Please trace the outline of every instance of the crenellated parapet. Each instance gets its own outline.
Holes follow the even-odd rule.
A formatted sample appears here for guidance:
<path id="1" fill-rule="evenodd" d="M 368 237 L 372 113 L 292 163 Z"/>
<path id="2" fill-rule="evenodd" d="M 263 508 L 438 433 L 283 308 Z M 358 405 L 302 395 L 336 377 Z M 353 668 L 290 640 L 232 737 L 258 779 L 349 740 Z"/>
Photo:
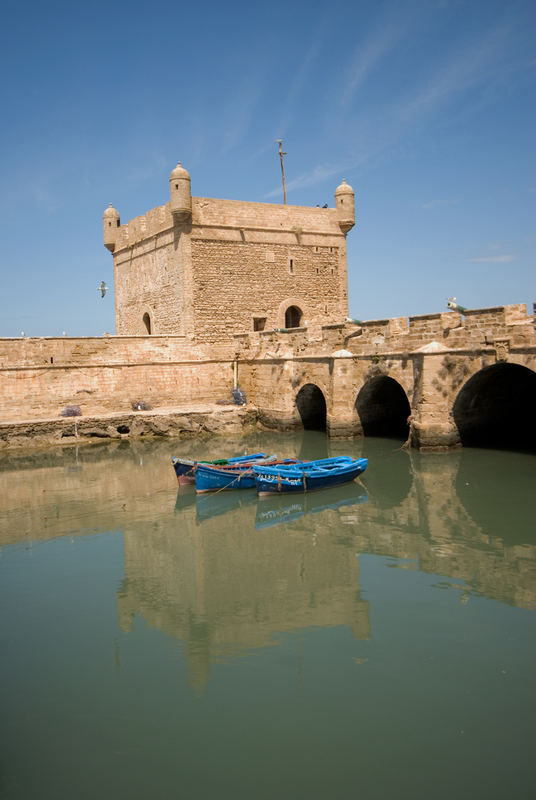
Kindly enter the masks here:
<path id="1" fill-rule="evenodd" d="M 507 341 L 510 347 L 536 346 L 536 330 L 534 316 L 528 316 L 523 304 L 488 309 L 467 310 L 464 317 L 459 312 L 442 312 L 434 314 L 357 322 L 345 322 L 322 326 L 320 339 L 308 327 L 286 330 L 272 329 L 254 333 L 245 332 L 235 335 L 234 339 L 240 353 L 245 357 L 266 357 L 267 352 L 280 357 L 290 355 L 329 355 L 335 351 L 343 349 L 354 355 L 367 357 L 414 352 L 436 343 L 441 351 L 486 349 L 494 346 L 497 341 Z"/>

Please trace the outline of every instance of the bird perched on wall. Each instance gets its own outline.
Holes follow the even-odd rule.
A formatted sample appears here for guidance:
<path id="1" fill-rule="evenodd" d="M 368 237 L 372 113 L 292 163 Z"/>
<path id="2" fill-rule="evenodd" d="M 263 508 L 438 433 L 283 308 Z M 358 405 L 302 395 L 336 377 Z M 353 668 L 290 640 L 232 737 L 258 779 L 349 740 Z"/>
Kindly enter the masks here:
<path id="1" fill-rule="evenodd" d="M 447 305 L 447 306 L 450 310 L 457 311 L 463 314 L 464 314 L 467 309 L 465 307 L 458 304 L 455 297 L 448 298 Z"/>
<path id="2" fill-rule="evenodd" d="M 99 291 L 101 292 L 101 296 L 103 299 L 105 295 L 108 288 L 105 282 L 106 281 L 101 281 L 101 283 L 99 287 L 97 287 L 98 291 Z"/>

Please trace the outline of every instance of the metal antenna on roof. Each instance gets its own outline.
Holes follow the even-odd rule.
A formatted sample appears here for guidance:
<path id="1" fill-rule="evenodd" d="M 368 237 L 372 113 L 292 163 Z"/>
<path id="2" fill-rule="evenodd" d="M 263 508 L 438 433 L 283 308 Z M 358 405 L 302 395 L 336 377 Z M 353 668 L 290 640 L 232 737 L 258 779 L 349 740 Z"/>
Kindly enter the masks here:
<path id="1" fill-rule="evenodd" d="M 286 195 L 285 173 L 284 170 L 284 161 L 283 156 L 288 154 L 282 150 L 282 141 L 283 140 L 279 139 L 274 141 L 279 144 L 279 152 L 281 164 L 282 178 L 283 192 L 284 204 L 287 204 Z"/>

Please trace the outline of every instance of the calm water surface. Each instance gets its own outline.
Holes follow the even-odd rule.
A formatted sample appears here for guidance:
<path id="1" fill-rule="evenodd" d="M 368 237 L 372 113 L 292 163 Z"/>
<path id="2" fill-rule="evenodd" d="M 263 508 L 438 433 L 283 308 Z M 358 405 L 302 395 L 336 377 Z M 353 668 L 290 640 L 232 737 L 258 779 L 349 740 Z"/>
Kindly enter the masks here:
<path id="1" fill-rule="evenodd" d="M 3 800 L 63 798 L 412 798 L 533 798 L 536 775 L 536 456 L 473 449 L 437 456 L 402 452 L 397 442 L 375 439 L 331 443 L 318 433 L 291 436 L 266 435 L 209 442 L 126 443 L 0 457 L 0 563 L 1 705 L 0 796 Z M 370 457 L 361 482 L 304 496 L 258 500 L 254 491 L 196 496 L 185 486 L 179 492 L 169 458 L 174 454 L 208 457 L 260 450 L 304 457 L 346 454 Z"/>

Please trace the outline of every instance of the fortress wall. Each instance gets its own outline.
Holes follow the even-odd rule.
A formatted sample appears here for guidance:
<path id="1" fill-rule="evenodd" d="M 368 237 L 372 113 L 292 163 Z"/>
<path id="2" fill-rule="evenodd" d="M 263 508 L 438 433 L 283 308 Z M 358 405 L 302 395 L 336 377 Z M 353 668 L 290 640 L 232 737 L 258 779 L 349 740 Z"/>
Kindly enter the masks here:
<path id="1" fill-rule="evenodd" d="M 207 403 L 230 398 L 233 376 L 231 364 L 234 352 L 232 344 L 210 344 L 211 358 L 182 337 L 147 337 L 113 337 L 78 339 L 69 338 L 0 340 L 0 419 L 9 420 L 55 418 L 66 404 L 80 405 L 83 414 L 94 414 L 130 410 L 132 401 L 143 400 L 153 406 L 175 407 L 181 404 Z"/>
<path id="2" fill-rule="evenodd" d="M 221 399 L 230 400 L 233 374 L 230 362 L 213 362 L 206 362 L 145 364 L 114 366 L 101 365 L 93 367 L 59 367 L 27 368 L 0 370 L 0 419 L 7 421 L 54 418 L 59 417 L 62 409 L 69 404 L 79 405 L 84 415 L 130 411 L 132 402 L 143 400 L 152 406 L 175 408 L 181 405 L 194 406 L 198 403 L 213 403 Z"/>
<path id="3" fill-rule="evenodd" d="M 280 309 L 282 302 L 299 305 L 303 313 L 302 325 L 306 326 L 316 319 L 328 321 L 338 318 L 342 320 L 347 313 L 346 273 L 340 269 L 340 247 L 310 247 L 297 244 L 264 243 L 199 240 L 192 238 L 192 260 L 195 270 L 193 299 L 196 339 L 203 341 L 215 334 L 223 336 L 253 331 L 253 315 L 266 318 L 266 328 L 284 327 L 284 309 Z M 195 266 L 202 264 L 202 269 Z"/>
<path id="4" fill-rule="evenodd" d="M 437 341 L 448 349 L 479 348 L 483 346 L 493 346 L 495 339 L 505 338 L 509 340 L 511 346 L 524 346 L 536 342 L 536 321 L 534 316 L 527 316 L 525 304 L 516 304 L 496 308 L 468 310 L 464 315 L 451 311 L 405 318 L 364 321 L 361 325 L 333 326 L 322 326 L 323 339 L 336 349 L 343 346 L 355 354 L 378 354 L 392 352 L 409 353 L 433 341 Z"/>
<path id="5" fill-rule="evenodd" d="M 409 320 L 407 333 L 392 335 L 391 330 L 404 330 L 403 319 L 372 321 L 363 325 L 329 325 L 322 329 L 323 339 L 315 339 L 307 328 L 294 329 L 290 334 L 271 330 L 231 336 L 232 329 L 221 333 L 220 337 L 196 346 L 186 337 L 172 336 L 0 339 L 0 420 L 8 421 L 57 418 L 66 404 L 79 404 L 84 414 L 123 413 L 133 401 L 142 400 L 157 408 L 174 408 L 229 399 L 233 380 L 232 360 L 239 358 L 239 379 L 249 401 L 271 417 L 271 422 L 291 426 L 298 421 L 294 398 L 304 382 L 316 383 L 326 396 L 330 429 L 352 427 L 355 396 L 374 368 L 393 376 L 416 402 L 427 399 L 415 424 L 449 433 L 449 408 L 465 379 L 500 357 L 533 369 L 536 335 L 532 317 L 520 318 L 519 307 L 483 311 L 488 320 L 486 334 L 473 324 L 467 329 L 458 315 L 447 313 Z M 450 352 L 448 365 L 442 352 L 427 354 L 414 352 L 435 339 Z M 343 348 L 350 351 L 354 358 L 336 359 L 332 355 Z M 452 320 L 460 323 L 458 328 L 441 328 Z"/>
<path id="6" fill-rule="evenodd" d="M 5 368 L 56 366 L 81 366 L 137 364 L 152 362 L 176 362 L 203 358 L 230 359 L 235 351 L 232 341 L 213 341 L 208 345 L 202 346 L 194 345 L 192 341 L 182 336 L 146 336 L 65 337 L 7 338 L 0 339 L 0 369 Z"/>
<path id="7" fill-rule="evenodd" d="M 466 328 L 462 315 L 454 311 L 415 317 L 365 321 L 359 324 L 345 323 L 322 325 L 319 337 L 309 328 L 296 330 L 286 333 L 275 332 L 272 326 L 267 324 L 267 330 L 255 333 L 243 331 L 234 334 L 235 345 L 240 358 L 286 357 L 292 354 L 328 356 L 344 348 L 355 356 L 397 355 L 406 358 L 424 345 L 436 341 L 448 350 L 453 349 L 467 350 L 493 347 L 496 339 L 508 339 L 511 347 L 536 346 L 536 328 L 534 318 L 525 314 L 521 319 L 516 310 L 522 306 L 502 307 L 488 317 L 487 334 L 481 327 L 471 324 Z M 506 324 L 511 317 L 510 308 L 514 311 L 515 321 Z"/>
<path id="8" fill-rule="evenodd" d="M 134 246 L 121 257 L 116 258 L 114 264 L 114 278 L 116 302 L 116 329 L 119 334 L 148 334 L 143 319 L 145 314 L 149 315 L 151 322 L 151 333 L 176 335 L 185 333 L 184 317 L 185 301 L 184 293 L 185 281 L 183 262 L 170 234 L 165 234 Z"/>

